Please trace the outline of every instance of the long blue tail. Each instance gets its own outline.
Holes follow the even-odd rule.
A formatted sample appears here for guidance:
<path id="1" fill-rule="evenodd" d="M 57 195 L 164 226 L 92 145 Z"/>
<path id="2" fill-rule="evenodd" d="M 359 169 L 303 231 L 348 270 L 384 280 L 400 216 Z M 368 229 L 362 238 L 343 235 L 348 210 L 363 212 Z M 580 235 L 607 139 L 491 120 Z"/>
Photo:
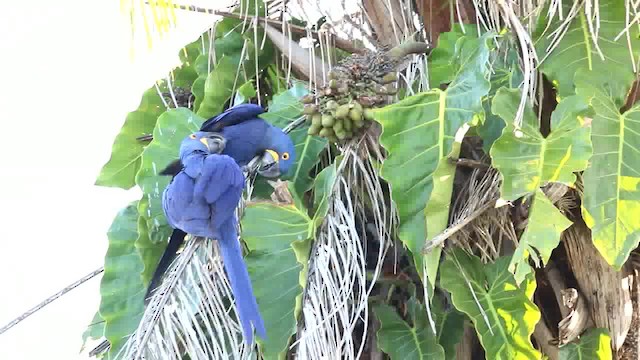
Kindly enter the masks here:
<path id="1" fill-rule="evenodd" d="M 220 225 L 220 237 L 219 242 L 224 264 L 233 292 L 239 315 L 239 320 L 242 326 L 245 340 L 247 344 L 253 343 L 253 332 L 251 326 L 251 322 L 255 326 L 257 334 L 264 339 L 266 336 L 266 332 L 263 320 L 260 314 L 258 306 L 252 290 L 252 286 L 246 266 L 244 262 L 235 224 L 235 219 L 232 218 Z"/>

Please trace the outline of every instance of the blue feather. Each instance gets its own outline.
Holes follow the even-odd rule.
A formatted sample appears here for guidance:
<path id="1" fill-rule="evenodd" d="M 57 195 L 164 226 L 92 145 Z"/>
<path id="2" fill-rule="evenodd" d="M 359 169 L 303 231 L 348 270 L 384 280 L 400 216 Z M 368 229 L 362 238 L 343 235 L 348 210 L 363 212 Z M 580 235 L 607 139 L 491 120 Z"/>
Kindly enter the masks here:
<path id="1" fill-rule="evenodd" d="M 245 179 L 240 166 L 246 165 L 250 160 L 270 149 L 280 154 L 278 165 L 284 174 L 295 161 L 295 148 L 290 138 L 280 129 L 256 117 L 265 110 L 256 105 L 244 104 L 230 109 L 206 122 L 202 128 L 209 132 L 198 132 L 184 139 L 180 149 L 180 162 L 183 167 L 165 190 L 163 197 L 163 207 L 167 220 L 172 227 L 192 235 L 215 239 L 219 242 L 223 262 L 232 288 L 245 341 L 249 344 L 253 342 L 253 324 L 258 335 L 266 339 L 266 330 L 253 291 L 249 275 L 243 259 L 237 232 L 238 221 L 235 212 L 241 198 L 244 187 Z M 206 137 L 214 130 L 222 134 L 227 144 L 221 154 L 210 154 Z"/>

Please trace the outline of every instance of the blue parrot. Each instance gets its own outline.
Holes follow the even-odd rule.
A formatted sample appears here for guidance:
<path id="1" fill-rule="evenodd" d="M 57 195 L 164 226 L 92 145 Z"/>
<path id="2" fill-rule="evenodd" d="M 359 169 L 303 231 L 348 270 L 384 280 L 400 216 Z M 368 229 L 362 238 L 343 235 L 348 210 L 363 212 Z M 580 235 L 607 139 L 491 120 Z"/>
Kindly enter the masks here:
<path id="1" fill-rule="evenodd" d="M 249 343 L 253 342 L 252 323 L 255 327 L 257 334 L 264 338 L 266 333 L 243 258 L 237 232 L 238 220 L 235 213 L 245 184 L 245 179 L 241 167 L 247 165 L 255 156 L 261 156 L 258 174 L 271 178 L 286 174 L 295 160 L 295 147 L 289 136 L 280 129 L 257 117 L 263 110 L 259 105 L 245 104 L 230 109 L 204 123 L 199 131 L 188 136 L 181 142 L 179 160 L 168 167 L 162 174 L 169 174 L 177 172 L 163 193 L 163 206 L 165 215 L 176 236 L 184 238 L 184 233 L 218 240 L 224 265 L 233 291 L 245 339 Z M 175 248 L 166 250 L 175 253 L 181 242 Z"/>

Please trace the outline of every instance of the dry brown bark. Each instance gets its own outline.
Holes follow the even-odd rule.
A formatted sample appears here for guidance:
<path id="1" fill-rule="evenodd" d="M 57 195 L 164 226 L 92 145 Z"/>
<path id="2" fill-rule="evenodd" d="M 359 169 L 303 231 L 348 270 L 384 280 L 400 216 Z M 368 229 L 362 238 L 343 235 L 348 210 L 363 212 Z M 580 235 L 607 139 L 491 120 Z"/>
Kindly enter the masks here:
<path id="1" fill-rule="evenodd" d="M 459 6 L 456 10 L 455 0 L 417 0 L 418 11 L 422 18 L 428 35 L 428 40 L 435 44 L 440 34 L 451 30 L 452 24 L 451 19 L 453 18 L 456 23 L 460 17 L 465 23 L 476 23 L 475 18 L 475 10 L 471 2 L 459 2 Z"/>
<path id="2" fill-rule="evenodd" d="M 403 11 L 401 1 L 373 0 L 362 0 L 366 20 L 372 28 L 376 39 L 380 45 L 392 47 L 401 43 L 404 38 L 405 26 L 405 18 L 402 13 Z"/>
<path id="3" fill-rule="evenodd" d="M 624 342 L 630 327 L 632 319 L 633 308 L 631 297 L 632 276 L 624 271 L 619 272 L 612 268 L 602 257 L 592 243 L 590 230 L 579 218 L 569 229 L 564 232 L 562 237 L 571 269 L 586 300 L 587 306 L 590 310 L 595 327 L 608 329 L 611 337 L 613 351 L 618 351 Z"/>

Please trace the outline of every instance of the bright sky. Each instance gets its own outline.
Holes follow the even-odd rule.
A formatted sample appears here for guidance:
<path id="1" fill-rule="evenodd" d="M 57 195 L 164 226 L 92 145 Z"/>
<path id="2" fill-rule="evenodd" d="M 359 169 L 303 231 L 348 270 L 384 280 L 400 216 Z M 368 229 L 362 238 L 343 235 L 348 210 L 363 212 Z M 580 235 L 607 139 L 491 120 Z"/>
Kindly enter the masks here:
<path id="1" fill-rule="evenodd" d="M 180 47 L 194 40 L 214 19 L 209 15 L 178 12 L 179 24 L 170 37 L 155 42 L 153 52 L 138 52 L 134 62 L 129 59 L 130 32 L 128 18 L 119 13 L 119 0 L 31 0 L 4 2 L 0 14 L 0 162 L 2 168 L 0 175 L 0 327 L 56 292 L 102 265 L 107 246 L 106 232 L 117 211 L 139 196 L 139 192 L 93 186 L 102 165 L 109 159 L 112 142 L 127 114 L 138 106 L 140 94 L 175 66 Z M 0 359 L 24 360 L 45 359 L 88 359 L 79 354 L 82 334 L 98 308 L 100 276 L 74 290 L 0 336 Z M 233 0 L 194 0 L 189 3 L 220 7 L 230 4 Z M 329 7 L 333 12 L 341 10 L 337 0 Z M 143 36 L 137 44 L 144 51 L 146 43 Z M 303 7 L 313 9 L 307 2 Z"/>
<path id="2" fill-rule="evenodd" d="M 180 45 L 193 41 L 210 21 L 211 16 L 203 15 L 183 21 L 175 36 L 155 45 L 153 53 L 141 54 L 134 62 L 130 62 L 128 18 L 120 16 L 118 0 L 83 1 L 79 0 L 32 0 L 4 2 L 0 14 L 0 159 L 0 223 L 2 230 L 0 244 L 0 327 L 57 291 L 102 265 L 107 245 L 106 232 L 117 211 L 138 196 L 138 192 L 98 187 L 93 185 L 100 168 L 109 158 L 112 142 L 128 112 L 136 108 L 142 93 L 173 66 Z M 81 335 L 99 306 L 99 276 L 68 294 L 0 336 L 0 359 L 24 360 L 45 359 L 87 359 L 80 356 Z"/>

